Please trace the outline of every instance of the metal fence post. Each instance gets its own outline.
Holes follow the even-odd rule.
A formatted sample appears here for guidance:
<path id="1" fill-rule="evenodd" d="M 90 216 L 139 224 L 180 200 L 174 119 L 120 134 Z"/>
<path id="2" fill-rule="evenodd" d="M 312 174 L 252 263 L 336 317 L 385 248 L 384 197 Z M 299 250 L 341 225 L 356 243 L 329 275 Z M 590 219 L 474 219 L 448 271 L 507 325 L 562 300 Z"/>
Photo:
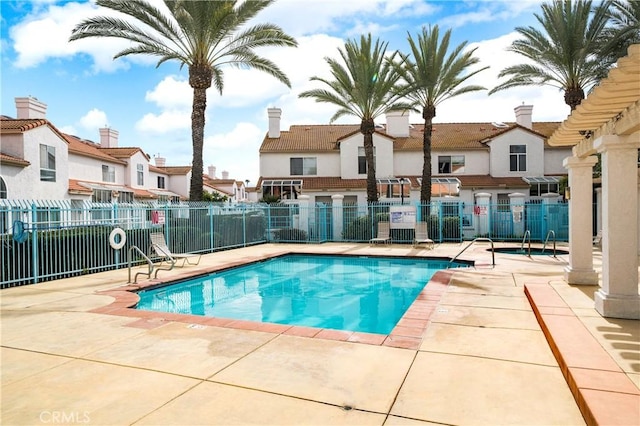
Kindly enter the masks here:
<path id="1" fill-rule="evenodd" d="M 34 202 L 31 206 L 31 216 L 32 242 L 32 270 L 33 280 L 34 284 L 38 282 L 38 263 L 38 240 L 37 219 L 37 208 Z"/>
<path id="2" fill-rule="evenodd" d="M 215 248 L 215 238 L 214 225 L 213 204 L 210 204 L 208 208 L 209 212 L 209 216 L 210 236 L 210 252 L 213 252 Z"/>

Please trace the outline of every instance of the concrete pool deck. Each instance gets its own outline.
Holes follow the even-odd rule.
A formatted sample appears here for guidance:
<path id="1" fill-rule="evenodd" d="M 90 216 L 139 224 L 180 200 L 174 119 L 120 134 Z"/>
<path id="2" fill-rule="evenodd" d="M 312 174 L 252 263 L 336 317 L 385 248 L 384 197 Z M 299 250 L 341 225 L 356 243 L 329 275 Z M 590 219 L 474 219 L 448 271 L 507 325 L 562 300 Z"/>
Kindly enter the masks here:
<path id="1" fill-rule="evenodd" d="M 0 291 L 1 371 L 2 390 L 1 425 L 25 424 L 166 425 L 219 424 L 369 424 L 373 425 L 484 424 L 578 425 L 583 424 L 640 424 L 640 321 L 604 319 L 593 309 L 594 286 L 568 286 L 563 279 L 566 257 L 497 255 L 494 268 L 486 244 L 476 244 L 461 257 L 476 262 L 476 268 L 456 270 L 422 299 L 420 308 L 389 336 L 365 335 L 284 326 L 143 313 L 126 309 L 135 299 L 123 292 L 127 282 L 127 270 L 112 271 Z M 458 244 L 441 244 L 431 251 L 398 244 L 378 245 L 332 243 L 316 245 L 261 245 L 204 255 L 200 264 L 158 273 L 160 278 L 169 279 L 286 252 L 432 256 L 452 257 L 465 246 Z M 595 269 L 601 269 L 598 251 L 594 252 Z"/>

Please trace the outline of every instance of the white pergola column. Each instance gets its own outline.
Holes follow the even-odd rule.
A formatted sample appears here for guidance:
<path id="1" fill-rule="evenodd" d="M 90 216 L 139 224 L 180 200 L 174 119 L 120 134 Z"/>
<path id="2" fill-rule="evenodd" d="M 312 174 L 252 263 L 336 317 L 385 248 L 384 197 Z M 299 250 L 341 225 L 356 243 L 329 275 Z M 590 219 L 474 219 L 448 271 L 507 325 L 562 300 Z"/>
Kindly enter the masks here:
<path id="1" fill-rule="evenodd" d="M 565 279 L 569 284 L 598 285 L 598 275 L 593 266 L 592 237 L 592 227 L 593 215 L 592 211 L 593 195 L 592 170 L 597 161 L 596 156 L 590 156 L 585 158 L 571 157 L 566 158 L 563 162 L 564 167 L 568 169 L 570 194 L 569 205 L 569 264 L 565 269 Z"/>
<path id="2" fill-rule="evenodd" d="M 601 153 L 603 208 L 602 212 L 603 228 L 602 253 L 603 264 L 602 271 L 602 287 L 595 295 L 595 308 L 604 317 L 635 319 L 640 319 L 640 297 L 638 290 L 638 183 L 637 149 L 640 145 L 640 133 L 628 136 L 606 135 L 594 140 L 594 147 Z"/>

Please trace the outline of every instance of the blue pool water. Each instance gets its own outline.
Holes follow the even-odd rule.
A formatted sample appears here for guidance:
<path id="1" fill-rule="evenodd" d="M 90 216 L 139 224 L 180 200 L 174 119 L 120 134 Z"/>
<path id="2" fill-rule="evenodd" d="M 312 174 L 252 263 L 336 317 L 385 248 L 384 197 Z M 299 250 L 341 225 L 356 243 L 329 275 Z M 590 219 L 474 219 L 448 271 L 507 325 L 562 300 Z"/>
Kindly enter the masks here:
<path id="1" fill-rule="evenodd" d="M 140 299 L 138 309 L 275 323 L 384 334 L 389 334 L 396 324 L 435 272 L 451 266 L 448 261 L 428 259 L 377 257 L 288 255 L 218 272 L 154 289 L 139 292 Z M 453 263 L 454 267 L 467 266 Z"/>

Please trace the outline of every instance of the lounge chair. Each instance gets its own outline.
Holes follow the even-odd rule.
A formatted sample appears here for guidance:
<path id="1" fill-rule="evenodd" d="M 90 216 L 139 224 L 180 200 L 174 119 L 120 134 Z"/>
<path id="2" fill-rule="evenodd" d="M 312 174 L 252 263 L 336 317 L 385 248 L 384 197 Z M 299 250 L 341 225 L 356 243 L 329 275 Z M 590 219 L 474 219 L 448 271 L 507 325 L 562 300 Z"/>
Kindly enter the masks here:
<path id="1" fill-rule="evenodd" d="M 172 253 L 168 247 L 163 233 L 150 233 L 151 247 L 156 255 L 162 259 L 161 263 L 165 261 L 165 260 L 174 265 L 181 259 L 182 263 L 181 267 L 187 263 L 191 265 L 195 265 L 199 264 L 201 258 L 201 254 L 189 253 Z M 196 259 L 194 264 L 191 259 Z"/>
<path id="2" fill-rule="evenodd" d="M 390 230 L 390 226 L 389 222 L 378 222 L 377 229 L 377 236 L 369 240 L 369 243 L 382 243 L 389 244 L 391 243 Z"/>
<path id="3" fill-rule="evenodd" d="M 413 245 L 415 247 L 420 244 L 425 244 L 432 249 L 435 245 L 434 241 L 428 237 L 428 222 L 417 222 L 416 224 Z"/>

